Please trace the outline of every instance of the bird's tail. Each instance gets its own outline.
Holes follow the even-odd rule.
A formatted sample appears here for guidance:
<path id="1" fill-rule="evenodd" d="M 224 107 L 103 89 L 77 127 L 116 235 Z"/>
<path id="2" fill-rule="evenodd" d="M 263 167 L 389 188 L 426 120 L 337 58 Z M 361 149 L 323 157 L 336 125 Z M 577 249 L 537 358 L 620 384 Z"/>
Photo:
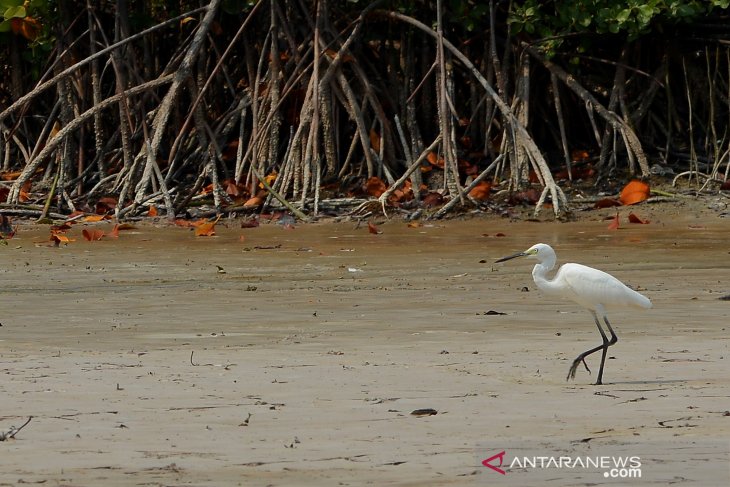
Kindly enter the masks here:
<path id="1" fill-rule="evenodd" d="M 635 306 L 640 308 L 647 309 L 652 308 L 652 302 L 645 296 L 635 291 L 634 292 L 634 304 Z"/>

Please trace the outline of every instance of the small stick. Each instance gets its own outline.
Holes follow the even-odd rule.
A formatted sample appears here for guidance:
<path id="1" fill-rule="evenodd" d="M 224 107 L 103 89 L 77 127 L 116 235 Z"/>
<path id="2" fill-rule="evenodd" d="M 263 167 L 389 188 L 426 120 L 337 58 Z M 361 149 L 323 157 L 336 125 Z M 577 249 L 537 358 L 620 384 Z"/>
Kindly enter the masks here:
<path id="1" fill-rule="evenodd" d="M 8 439 L 14 439 L 17 434 L 21 430 L 30 423 L 33 417 L 29 416 L 27 420 L 24 424 L 17 428 L 13 426 L 6 432 L 0 432 L 0 441 L 5 441 Z"/>

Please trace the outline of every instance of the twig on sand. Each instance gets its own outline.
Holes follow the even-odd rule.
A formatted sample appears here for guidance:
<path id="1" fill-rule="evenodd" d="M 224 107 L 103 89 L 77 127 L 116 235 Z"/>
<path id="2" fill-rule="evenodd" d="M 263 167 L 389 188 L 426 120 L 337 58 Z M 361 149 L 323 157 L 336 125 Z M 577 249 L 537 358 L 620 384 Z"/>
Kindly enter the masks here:
<path id="1" fill-rule="evenodd" d="M 9 430 L 5 432 L 0 432 L 0 441 L 5 441 L 9 439 L 14 439 L 17 433 L 21 430 L 27 425 L 29 424 L 32 419 L 32 416 L 29 416 L 26 422 L 19 427 L 11 426 Z"/>
<path id="2" fill-rule="evenodd" d="M 230 363 L 226 363 L 225 365 L 209 363 L 202 364 L 198 363 L 195 363 L 193 360 L 194 351 L 191 351 L 190 362 L 192 366 L 205 366 L 222 367 L 226 370 L 229 370 L 231 366 L 235 365 L 237 364 Z"/>

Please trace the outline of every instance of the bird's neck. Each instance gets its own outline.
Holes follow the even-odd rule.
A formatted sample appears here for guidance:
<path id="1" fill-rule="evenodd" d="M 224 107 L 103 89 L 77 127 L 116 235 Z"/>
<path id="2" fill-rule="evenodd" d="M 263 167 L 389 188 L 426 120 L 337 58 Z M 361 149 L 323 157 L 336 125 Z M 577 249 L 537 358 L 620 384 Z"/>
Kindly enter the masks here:
<path id="1" fill-rule="evenodd" d="M 554 267 L 554 261 L 550 262 L 542 262 L 534 266 L 532 273 L 534 281 L 539 289 L 544 292 L 549 293 L 555 291 L 555 283 L 547 277 L 547 273 Z"/>

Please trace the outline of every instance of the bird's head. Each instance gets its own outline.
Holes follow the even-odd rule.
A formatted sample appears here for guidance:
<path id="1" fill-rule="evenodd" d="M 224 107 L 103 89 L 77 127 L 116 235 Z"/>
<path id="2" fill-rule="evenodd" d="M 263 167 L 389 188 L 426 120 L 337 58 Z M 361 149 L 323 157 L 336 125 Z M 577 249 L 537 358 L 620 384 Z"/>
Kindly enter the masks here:
<path id="1" fill-rule="evenodd" d="M 495 263 L 499 263 L 519 257 L 525 257 L 537 259 L 541 262 L 547 261 L 552 259 L 554 262 L 555 256 L 555 252 L 548 244 L 538 243 L 526 250 L 496 260 Z"/>

